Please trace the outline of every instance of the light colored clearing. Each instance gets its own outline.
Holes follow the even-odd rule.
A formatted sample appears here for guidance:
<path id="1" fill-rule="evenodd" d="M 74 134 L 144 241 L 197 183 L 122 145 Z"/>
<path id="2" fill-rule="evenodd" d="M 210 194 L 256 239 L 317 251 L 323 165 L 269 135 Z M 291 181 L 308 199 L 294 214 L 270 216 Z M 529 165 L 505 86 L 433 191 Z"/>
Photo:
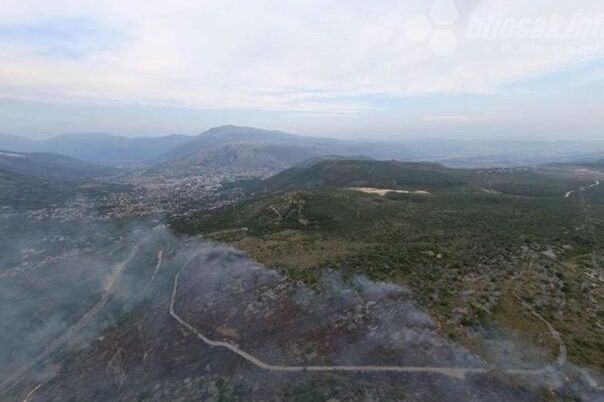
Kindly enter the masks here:
<path id="1" fill-rule="evenodd" d="M 493 189 L 482 188 L 482 191 L 485 193 L 492 195 L 497 195 L 501 194 L 501 192 Z"/>
<path id="2" fill-rule="evenodd" d="M 4 156 L 18 158 L 24 158 L 25 156 L 25 155 L 13 153 L 0 151 L 0 156 Z"/>
<path id="3" fill-rule="evenodd" d="M 550 245 L 547 250 L 543 251 L 542 250 L 542 254 L 550 258 L 551 259 L 557 259 L 557 255 L 553 248 Z"/>
<path id="4" fill-rule="evenodd" d="M 431 195 L 431 193 L 427 191 L 421 190 L 413 190 L 415 191 L 407 190 L 386 189 L 382 189 L 367 187 L 351 187 L 346 189 L 348 190 L 356 191 L 369 194 L 374 194 L 384 196 L 389 193 L 409 194 L 426 195 Z"/>

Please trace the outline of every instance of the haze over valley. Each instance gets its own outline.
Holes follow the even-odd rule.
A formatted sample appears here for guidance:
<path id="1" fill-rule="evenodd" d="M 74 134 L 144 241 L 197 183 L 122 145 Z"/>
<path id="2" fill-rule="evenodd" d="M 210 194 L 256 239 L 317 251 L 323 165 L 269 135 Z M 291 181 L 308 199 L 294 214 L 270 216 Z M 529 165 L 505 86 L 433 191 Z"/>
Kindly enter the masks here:
<path id="1" fill-rule="evenodd" d="M 221 401 L 297 402 L 378 401 L 457 402 L 604 401 L 604 87 L 604 9 L 601 2 L 449 0 L 355 2 L 189 1 L 57 1 L 19 0 L 0 6 L 0 345 L 0 401 Z"/>

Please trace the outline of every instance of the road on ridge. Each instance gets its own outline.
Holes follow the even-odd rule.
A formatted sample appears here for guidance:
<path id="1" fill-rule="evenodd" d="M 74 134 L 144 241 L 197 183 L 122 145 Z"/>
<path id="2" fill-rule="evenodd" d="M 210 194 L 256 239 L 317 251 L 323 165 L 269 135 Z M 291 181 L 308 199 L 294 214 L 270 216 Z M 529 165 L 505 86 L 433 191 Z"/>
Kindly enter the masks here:
<path id="1" fill-rule="evenodd" d="M 175 304 L 180 274 L 185 270 L 187 265 L 194 260 L 194 256 L 182 266 L 181 272 L 175 274 L 169 310 L 169 314 L 181 325 L 209 346 L 225 348 L 241 357 L 255 366 L 264 370 L 280 372 L 379 372 L 419 373 L 439 374 L 458 379 L 464 379 L 469 374 L 484 374 L 496 369 L 479 367 L 474 368 L 468 367 L 401 366 L 349 365 L 329 366 L 314 365 L 304 366 L 279 365 L 267 363 L 240 348 L 234 344 L 228 342 L 212 340 L 203 334 L 177 314 L 175 310 Z M 553 365 L 551 364 L 538 369 L 502 369 L 505 373 L 513 375 L 542 375 L 548 372 Z M 566 348 L 561 346 L 557 363 L 564 363 L 566 356 Z M 546 322 L 553 337 L 558 340 L 559 334 Z"/>

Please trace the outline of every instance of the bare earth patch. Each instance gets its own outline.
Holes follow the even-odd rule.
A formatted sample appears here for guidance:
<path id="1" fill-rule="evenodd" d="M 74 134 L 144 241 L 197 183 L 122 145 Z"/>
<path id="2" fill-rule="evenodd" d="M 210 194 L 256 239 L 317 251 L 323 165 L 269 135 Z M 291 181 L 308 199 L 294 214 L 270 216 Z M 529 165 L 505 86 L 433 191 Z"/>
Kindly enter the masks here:
<path id="1" fill-rule="evenodd" d="M 386 189 L 382 189 L 367 187 L 351 187 L 346 189 L 348 190 L 356 191 L 369 194 L 374 194 L 384 196 L 389 193 L 410 194 L 427 195 L 431 195 L 431 193 L 427 191 L 421 190 L 406 190 Z"/>

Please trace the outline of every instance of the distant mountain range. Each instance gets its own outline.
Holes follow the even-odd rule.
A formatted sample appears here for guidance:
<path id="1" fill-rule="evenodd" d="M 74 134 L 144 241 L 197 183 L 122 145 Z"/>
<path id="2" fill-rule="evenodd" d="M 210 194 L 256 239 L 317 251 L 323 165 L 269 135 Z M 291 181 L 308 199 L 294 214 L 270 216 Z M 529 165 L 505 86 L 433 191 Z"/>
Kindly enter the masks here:
<path id="1" fill-rule="evenodd" d="M 0 167 L 3 171 L 39 179 L 53 179 L 66 181 L 81 180 L 101 176 L 105 176 L 116 173 L 117 169 L 111 167 L 92 164 L 61 155 L 48 153 L 26 153 L 0 150 Z"/>
<path id="2" fill-rule="evenodd" d="M 236 171 L 255 170 L 263 170 L 271 172 L 279 171 L 306 160 L 330 153 L 343 155 L 353 153 L 361 148 L 361 145 L 353 142 L 329 139 L 298 136 L 278 131 L 270 131 L 247 127 L 223 126 L 206 131 L 188 142 L 178 146 L 164 156 L 162 161 L 157 167 L 162 169 L 166 168 L 178 171 L 186 171 L 192 169 L 197 171 L 212 170 L 232 170 Z"/>
<path id="3" fill-rule="evenodd" d="M 210 129 L 196 136 L 173 135 L 160 137 L 146 137 L 130 138 L 106 134 L 70 134 L 37 141 L 11 135 L 0 135 L 0 149 L 22 152 L 47 152 L 60 154 L 92 163 L 124 167 L 143 167 L 154 172 L 166 170 L 184 174 L 195 172 L 220 171 L 244 171 L 263 170 L 269 172 L 276 172 L 310 159 L 324 155 L 345 156 L 356 155 L 379 160 L 418 160 L 439 162 L 449 166 L 462 167 L 477 167 L 535 165 L 553 162 L 592 161 L 601 160 L 604 153 L 604 143 L 527 141 L 481 140 L 477 141 L 435 140 L 427 139 L 396 141 L 356 141 L 300 136 L 283 132 L 228 125 Z"/>
<path id="4" fill-rule="evenodd" d="M 0 206 L 10 206 L 17 208 L 42 207 L 62 202 L 67 199 L 75 196 L 78 191 L 78 186 L 92 178 L 116 174 L 117 169 L 112 167 L 96 165 L 61 155 L 45 153 L 24 153 L 12 151 L 0 151 Z"/>
<path id="5" fill-rule="evenodd" d="M 0 135 L 0 149 L 24 152 L 43 152 L 60 154 L 88 162 L 116 166 L 134 166 L 154 163 L 157 158 L 177 146 L 190 140 L 191 137 L 180 135 L 173 135 L 158 137 L 148 137 L 130 138 L 106 134 L 91 133 L 89 134 L 66 134 L 39 141 L 11 135 Z"/>
<path id="6" fill-rule="evenodd" d="M 587 163 L 586 165 L 601 169 L 604 168 L 604 159 L 590 163 Z"/>

